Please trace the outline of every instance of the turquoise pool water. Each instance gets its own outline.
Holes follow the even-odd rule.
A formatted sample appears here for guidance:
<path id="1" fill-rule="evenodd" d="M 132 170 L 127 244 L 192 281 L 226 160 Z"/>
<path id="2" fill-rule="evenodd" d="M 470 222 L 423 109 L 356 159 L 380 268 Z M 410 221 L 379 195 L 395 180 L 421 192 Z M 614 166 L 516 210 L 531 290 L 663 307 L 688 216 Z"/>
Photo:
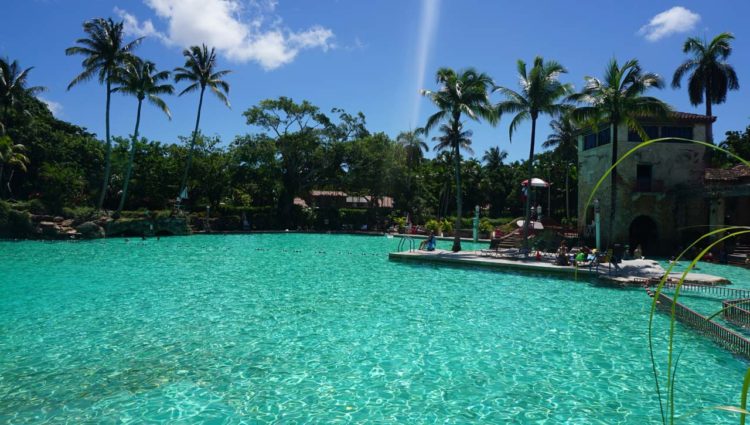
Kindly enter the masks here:
<path id="1" fill-rule="evenodd" d="M 0 242 L 0 423 L 166 423 L 170 422 L 237 423 L 517 423 L 640 424 L 660 422 L 645 338 L 649 301 L 643 290 L 618 290 L 570 280 L 469 269 L 443 268 L 388 262 L 386 253 L 396 248 L 398 239 L 325 235 L 268 234 L 262 235 L 204 236 L 126 241 L 122 239 L 78 243 Z M 678 413 L 715 405 L 737 404 L 746 364 L 697 334 L 679 328 L 678 342 L 684 347 L 676 392 Z M 691 417 L 683 423 L 737 423 L 736 416 L 710 411 Z M 658 333 L 659 360 L 665 359 L 662 332 Z M 659 315 L 657 326 L 665 329 L 666 319 Z"/>

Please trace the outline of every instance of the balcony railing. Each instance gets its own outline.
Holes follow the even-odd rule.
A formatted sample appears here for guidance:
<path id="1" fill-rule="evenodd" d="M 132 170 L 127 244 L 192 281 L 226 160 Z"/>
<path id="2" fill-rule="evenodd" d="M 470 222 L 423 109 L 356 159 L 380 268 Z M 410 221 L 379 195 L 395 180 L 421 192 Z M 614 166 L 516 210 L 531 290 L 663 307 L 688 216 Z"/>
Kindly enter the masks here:
<path id="1" fill-rule="evenodd" d="M 633 186 L 633 192 L 650 193 L 661 193 L 665 192 L 664 182 L 663 180 L 644 179 L 640 180 L 637 180 Z"/>

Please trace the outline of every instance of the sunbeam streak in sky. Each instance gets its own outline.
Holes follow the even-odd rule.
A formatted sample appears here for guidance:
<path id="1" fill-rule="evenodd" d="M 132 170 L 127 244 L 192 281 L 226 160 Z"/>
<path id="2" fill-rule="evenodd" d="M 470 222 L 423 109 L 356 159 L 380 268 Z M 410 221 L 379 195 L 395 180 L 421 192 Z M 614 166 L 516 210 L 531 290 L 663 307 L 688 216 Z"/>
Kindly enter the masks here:
<path id="1" fill-rule="evenodd" d="M 416 88 L 414 93 L 413 110 L 410 124 L 413 128 L 418 127 L 419 114 L 422 101 L 418 92 L 419 90 L 424 88 L 425 78 L 427 63 L 432 47 L 436 33 L 439 16 L 440 0 L 422 0 L 422 9 L 420 23 L 415 67 L 416 77 Z"/>

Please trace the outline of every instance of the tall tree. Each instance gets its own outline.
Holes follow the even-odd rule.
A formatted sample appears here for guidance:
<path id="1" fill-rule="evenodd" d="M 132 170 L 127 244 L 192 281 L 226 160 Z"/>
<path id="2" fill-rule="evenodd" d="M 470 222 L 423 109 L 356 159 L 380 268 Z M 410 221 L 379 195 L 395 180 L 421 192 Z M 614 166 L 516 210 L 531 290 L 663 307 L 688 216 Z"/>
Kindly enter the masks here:
<path id="1" fill-rule="evenodd" d="M 395 141 L 402 146 L 406 153 L 406 161 L 407 165 L 410 169 L 420 163 L 424 157 L 424 153 L 429 151 L 429 148 L 426 142 L 419 136 L 422 132 L 420 128 L 419 130 L 412 130 L 399 133 Z"/>
<path id="2" fill-rule="evenodd" d="M 484 164 L 484 169 L 482 183 L 482 191 L 485 197 L 485 203 L 488 203 L 490 207 L 489 213 L 491 217 L 500 217 L 506 204 L 506 199 L 508 192 L 508 170 L 504 162 L 508 156 L 508 152 L 497 147 L 491 147 L 486 151 L 482 157 Z"/>
<path id="3" fill-rule="evenodd" d="M 78 84 L 89 80 L 96 75 L 100 84 L 104 83 L 106 87 L 105 128 L 106 139 L 105 166 L 103 185 L 97 204 L 98 209 L 102 208 L 109 182 L 111 165 L 110 108 L 112 78 L 120 67 L 132 56 L 132 51 L 142 41 L 142 37 L 125 44 L 124 37 L 123 22 L 116 23 L 111 19 L 98 18 L 84 22 L 83 29 L 88 37 L 76 40 L 77 46 L 70 47 L 65 50 L 66 55 L 83 55 L 82 67 L 84 68 L 83 72 L 73 79 L 68 86 L 68 90 Z"/>
<path id="4" fill-rule="evenodd" d="M 636 59 L 629 60 L 620 67 L 616 59 L 612 59 L 607 66 L 603 80 L 585 76 L 586 83 L 582 91 L 570 96 L 571 100 L 585 104 L 572 111 L 574 119 L 579 122 L 591 124 L 597 129 L 599 123 L 606 123 L 612 133 L 612 146 L 611 165 L 615 164 L 618 158 L 618 126 L 622 124 L 639 133 L 644 140 L 649 139 L 638 121 L 645 117 L 664 117 L 669 111 L 669 107 L 659 99 L 643 95 L 650 87 L 663 88 L 662 78 L 654 73 L 644 73 Z M 616 212 L 617 170 L 613 169 L 611 173 L 611 199 L 609 229 L 609 244 L 613 242 L 614 221 Z"/>
<path id="5" fill-rule="evenodd" d="M 25 94 L 33 96 L 47 89 L 40 86 L 27 87 L 27 82 L 28 76 L 33 67 L 22 69 L 17 61 L 10 62 L 8 58 L 0 58 L 0 131 L 4 132 L 6 120 L 11 108 L 19 104 L 19 99 Z"/>
<path id="6" fill-rule="evenodd" d="M 127 197 L 128 188 L 135 156 L 136 146 L 138 138 L 142 104 L 145 99 L 162 111 L 171 119 L 171 113 L 165 102 L 161 99 L 160 95 L 171 94 L 175 91 L 171 84 L 160 84 L 170 78 L 170 71 L 157 71 L 155 64 L 150 61 L 145 61 L 134 56 L 115 77 L 114 81 L 117 85 L 113 91 L 135 96 L 138 102 L 135 127 L 132 139 L 131 147 L 123 185 L 122 193 L 117 210 L 116 216 L 122 211 Z"/>
<path id="7" fill-rule="evenodd" d="M 483 155 L 482 159 L 485 163 L 485 166 L 490 169 L 500 168 L 503 164 L 503 162 L 508 156 L 508 152 L 504 150 L 501 151 L 498 147 L 490 147 Z"/>
<path id="8" fill-rule="evenodd" d="M 279 211 L 285 226 L 292 225 L 292 209 L 294 197 L 306 195 L 308 191 L 325 180 L 323 173 L 332 168 L 340 168 L 340 164 L 335 164 L 340 158 L 338 154 L 328 155 L 322 141 L 325 133 L 331 133 L 331 121 L 318 107 L 305 100 L 298 104 L 290 98 L 281 96 L 277 99 L 266 99 L 244 112 L 248 125 L 256 126 L 270 133 L 271 137 L 275 136 L 274 142 L 279 161 L 282 189 L 278 199 Z"/>
<path id="9" fill-rule="evenodd" d="M 541 113 L 555 117 L 565 110 L 565 106 L 561 102 L 572 90 L 572 85 L 559 82 L 559 75 L 568 71 L 556 61 L 549 61 L 545 63 L 542 57 L 537 56 L 531 69 L 527 70 L 526 63 L 519 59 L 517 63 L 517 69 L 520 80 L 521 91 L 517 92 L 506 87 L 499 87 L 495 89 L 505 96 L 506 100 L 500 102 L 497 106 L 499 113 L 512 113 L 516 114 L 511 122 L 509 129 L 509 136 L 511 140 L 513 134 L 522 121 L 531 119 L 530 149 L 528 164 L 528 183 L 525 210 L 524 235 L 524 247 L 528 250 L 528 239 L 532 190 L 530 186 L 533 176 L 533 168 L 535 144 L 536 123 Z"/>
<path id="10" fill-rule="evenodd" d="M 548 135 L 547 139 L 543 142 L 542 147 L 546 149 L 553 149 L 560 154 L 561 158 L 566 161 L 571 162 L 577 161 L 577 140 L 576 133 L 578 129 L 572 118 L 569 114 L 564 114 L 557 119 L 550 121 L 550 128 L 552 132 Z"/>
<path id="11" fill-rule="evenodd" d="M 703 103 L 705 94 L 706 116 L 712 116 L 712 105 L 725 102 L 728 90 L 739 90 L 739 83 L 735 69 L 725 61 L 733 51 L 729 42 L 735 38 L 731 33 L 723 32 L 715 37 L 708 43 L 695 37 L 688 38 L 683 45 L 683 53 L 693 56 L 680 65 L 675 71 L 672 82 L 672 88 L 680 88 L 683 76 L 692 71 L 688 78 L 688 93 L 691 104 L 695 106 Z M 706 128 L 706 139 L 713 144 L 713 123 L 709 121 Z"/>
<path id="12" fill-rule="evenodd" d="M 25 155 L 26 150 L 25 146 L 21 144 L 14 144 L 8 136 L 0 136 L 0 195 L 6 190 L 2 186 L 4 171 L 6 166 L 10 168 L 11 171 L 7 181 L 6 187 L 10 196 L 12 196 L 11 187 L 10 185 L 16 168 L 17 168 L 25 172 L 29 163 L 29 158 Z"/>
<path id="13" fill-rule="evenodd" d="M 483 119 L 494 125 L 498 120 L 498 116 L 489 99 L 488 89 L 494 84 L 489 76 L 472 69 L 457 72 L 449 68 L 440 68 L 436 74 L 436 81 L 439 86 L 438 91 L 421 90 L 421 94 L 428 97 L 439 110 L 430 116 L 424 128 L 426 134 L 443 120 L 449 124 L 451 137 L 459 137 L 461 133 L 462 114 L 476 121 Z M 460 156 L 457 150 L 454 159 L 456 186 L 456 200 L 457 210 L 454 242 L 452 249 L 455 253 L 461 250 L 460 231 L 462 210 L 461 187 Z M 451 146 L 460 146 L 461 140 L 451 141 Z"/>
<path id="14" fill-rule="evenodd" d="M 226 106 L 230 107 L 227 97 L 230 85 L 221 78 L 232 71 L 227 70 L 217 71 L 217 59 L 214 47 L 209 51 L 207 45 L 200 46 L 193 46 L 182 51 L 186 61 L 184 67 L 179 67 L 174 70 L 174 76 L 175 82 L 186 81 L 192 83 L 178 94 L 181 95 L 198 90 L 200 94 L 195 125 L 180 188 L 179 198 L 187 194 L 187 181 L 193 157 L 196 139 L 198 135 L 202 105 L 205 89 L 209 88 Z"/>
<path id="15" fill-rule="evenodd" d="M 423 133 L 423 129 L 418 129 L 399 133 L 395 141 L 403 148 L 406 158 L 405 157 L 407 184 L 406 210 L 413 215 L 414 211 L 414 194 L 413 181 L 416 167 L 418 167 L 424 158 L 424 152 L 430 151 L 427 143 L 419 136 Z"/>

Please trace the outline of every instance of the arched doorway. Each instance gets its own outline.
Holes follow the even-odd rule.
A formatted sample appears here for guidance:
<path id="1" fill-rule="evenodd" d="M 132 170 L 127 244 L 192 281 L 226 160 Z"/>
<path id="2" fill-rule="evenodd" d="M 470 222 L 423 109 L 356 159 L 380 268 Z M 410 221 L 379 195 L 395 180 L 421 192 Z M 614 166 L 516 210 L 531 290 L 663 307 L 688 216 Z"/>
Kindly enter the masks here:
<path id="1" fill-rule="evenodd" d="M 639 245 L 641 245 L 642 251 L 645 255 L 652 255 L 657 254 L 660 248 L 659 245 L 658 230 L 656 222 L 648 216 L 643 215 L 637 217 L 631 222 L 629 230 L 629 243 L 631 250 L 636 248 Z"/>

